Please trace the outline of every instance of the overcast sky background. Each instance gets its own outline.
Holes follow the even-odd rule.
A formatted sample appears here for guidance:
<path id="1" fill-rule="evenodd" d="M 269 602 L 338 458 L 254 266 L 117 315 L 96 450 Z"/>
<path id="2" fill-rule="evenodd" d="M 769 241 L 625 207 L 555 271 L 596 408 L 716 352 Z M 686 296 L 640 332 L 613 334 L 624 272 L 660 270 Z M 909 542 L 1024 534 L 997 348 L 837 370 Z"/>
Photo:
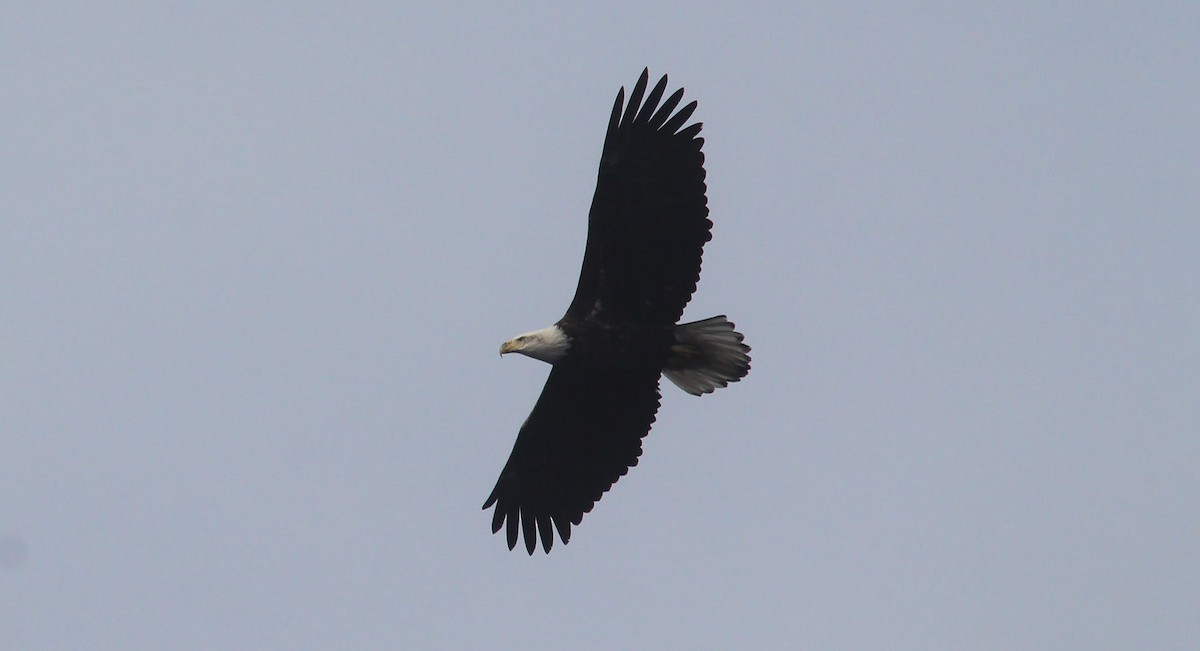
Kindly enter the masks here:
<path id="1" fill-rule="evenodd" d="M 44 3 L 7 3 L 0 38 L 0 648 L 17 650 L 441 648 L 1196 649 L 1200 624 L 1200 8 L 1192 2 L 801 5 L 793 2 L 662 6 L 620 1 L 582 10 L 552 3 L 446 5 L 247 3 Z M 700 102 L 714 232 L 689 320 L 726 312 L 755 349 L 748 380 L 698 400 L 668 385 L 641 462 L 550 556 L 509 552 L 481 508 L 549 371 L 533 359 L 496 357 L 505 338 L 558 320 L 574 292 L 604 126 L 617 88 L 632 85 L 645 65 Z"/>

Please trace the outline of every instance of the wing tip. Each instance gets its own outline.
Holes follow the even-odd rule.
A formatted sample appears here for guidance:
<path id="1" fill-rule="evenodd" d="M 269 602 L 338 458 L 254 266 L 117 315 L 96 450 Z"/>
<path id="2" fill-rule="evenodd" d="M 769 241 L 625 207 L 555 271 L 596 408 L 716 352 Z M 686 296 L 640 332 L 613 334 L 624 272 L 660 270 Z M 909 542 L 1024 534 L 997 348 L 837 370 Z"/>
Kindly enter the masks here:
<path id="1" fill-rule="evenodd" d="M 528 507 L 515 506 L 508 500 L 493 494 L 482 508 L 495 507 L 491 527 L 493 535 L 499 533 L 501 529 L 505 529 L 505 541 L 509 550 L 514 551 L 521 542 L 527 553 L 532 556 L 540 545 L 545 553 L 549 554 L 555 544 L 555 532 L 564 546 L 570 542 L 572 525 L 578 525 L 582 520 L 583 512 L 573 517 L 567 515 L 568 511 L 540 513 L 536 514 Z"/>

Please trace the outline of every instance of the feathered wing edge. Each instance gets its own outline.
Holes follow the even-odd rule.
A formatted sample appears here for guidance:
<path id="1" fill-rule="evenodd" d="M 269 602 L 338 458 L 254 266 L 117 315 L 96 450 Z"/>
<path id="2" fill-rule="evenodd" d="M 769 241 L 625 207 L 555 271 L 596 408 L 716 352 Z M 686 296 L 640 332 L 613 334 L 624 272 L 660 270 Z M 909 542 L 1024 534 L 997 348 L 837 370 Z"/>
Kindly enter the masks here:
<path id="1" fill-rule="evenodd" d="M 620 89 L 612 107 L 598 172 L 597 186 L 589 214 L 588 235 L 579 282 L 567 315 L 675 324 L 698 283 L 704 244 L 712 238 L 707 206 L 701 122 L 685 126 L 698 106 L 695 100 L 679 108 L 685 93 L 682 87 L 663 100 L 669 77 L 665 75 L 647 92 L 649 73 L 645 68 L 630 92 Z"/>
<path id="2" fill-rule="evenodd" d="M 555 530 L 565 545 L 570 539 L 571 525 L 578 525 L 604 493 L 637 463 L 642 450 L 641 443 L 653 424 L 660 400 L 658 371 L 653 368 L 589 373 L 559 365 L 554 367 L 537 403 L 521 429 L 510 456 L 483 509 L 495 506 L 492 524 L 493 534 L 505 527 L 508 546 L 512 550 L 523 536 L 527 552 L 532 555 L 539 540 L 547 554 L 553 546 Z"/>
<path id="3" fill-rule="evenodd" d="M 676 134 L 681 126 L 689 119 L 698 106 L 698 102 L 692 101 L 672 116 L 673 112 L 683 98 L 685 90 L 679 87 L 661 106 L 657 104 L 665 92 L 669 77 L 663 74 L 643 103 L 643 98 L 649 79 L 648 67 L 644 69 L 629 95 L 629 101 L 625 103 L 625 88 L 621 87 L 615 100 L 608 127 L 607 138 L 612 138 L 622 126 L 635 125 L 644 125 L 655 131 L 662 131 L 669 135 Z M 700 122 L 691 126 L 689 130 L 700 131 Z"/>

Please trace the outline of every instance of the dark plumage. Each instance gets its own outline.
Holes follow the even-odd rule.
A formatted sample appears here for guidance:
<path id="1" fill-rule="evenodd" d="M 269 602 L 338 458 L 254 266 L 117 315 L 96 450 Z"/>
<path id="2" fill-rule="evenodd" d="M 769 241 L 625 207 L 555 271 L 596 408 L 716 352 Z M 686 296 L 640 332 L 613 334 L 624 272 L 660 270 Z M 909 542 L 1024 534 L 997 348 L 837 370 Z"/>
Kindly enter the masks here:
<path id="1" fill-rule="evenodd" d="M 703 246 L 710 238 L 700 123 L 684 126 L 698 105 L 694 101 L 676 111 L 684 95 L 681 88 L 662 101 L 667 82 L 666 75 L 647 93 L 648 71 L 643 72 L 625 104 L 623 87 L 613 106 L 599 168 L 598 182 L 589 215 L 587 244 L 576 293 L 564 317 L 551 327 L 506 341 L 500 352 L 519 352 L 554 364 L 539 400 L 521 429 L 509 459 L 483 508 L 494 506 L 493 532 L 506 526 L 508 547 L 515 547 L 522 533 L 527 551 L 532 554 L 539 538 L 546 553 L 552 548 L 555 528 L 564 543 L 569 541 L 572 527 L 637 460 L 660 403 L 659 378 L 664 373 L 684 390 L 699 395 L 743 378 L 749 369 L 748 348 L 724 316 L 677 326 L 699 278 Z"/>

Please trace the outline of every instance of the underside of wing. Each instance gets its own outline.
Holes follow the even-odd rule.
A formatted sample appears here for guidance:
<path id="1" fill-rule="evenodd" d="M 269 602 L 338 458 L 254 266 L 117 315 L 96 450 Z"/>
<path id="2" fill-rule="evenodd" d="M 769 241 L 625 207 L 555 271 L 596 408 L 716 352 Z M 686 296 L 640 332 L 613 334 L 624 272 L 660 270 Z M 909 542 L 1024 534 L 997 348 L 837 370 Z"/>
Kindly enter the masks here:
<path id="1" fill-rule="evenodd" d="M 610 119 L 599 168 L 597 187 L 589 215 L 588 238 L 579 283 L 568 315 L 617 322 L 637 322 L 669 325 L 678 321 L 698 282 L 704 244 L 711 238 L 707 204 L 700 123 L 684 126 L 697 106 L 694 101 L 676 111 L 683 96 L 682 88 L 663 100 L 667 82 L 666 75 L 646 94 L 649 73 L 645 70 L 624 103 L 624 89 L 618 94 Z"/>
<path id="2" fill-rule="evenodd" d="M 539 538 L 547 554 L 553 545 L 555 529 L 564 543 L 569 542 L 571 530 L 617 480 L 638 462 L 642 439 L 652 426 L 659 403 L 659 370 L 653 369 L 590 372 L 557 365 L 552 371 L 538 401 L 519 433 L 511 455 L 483 509 L 494 506 L 493 533 L 506 526 L 508 548 L 514 549 L 522 532 L 527 553 L 533 554 Z"/>

